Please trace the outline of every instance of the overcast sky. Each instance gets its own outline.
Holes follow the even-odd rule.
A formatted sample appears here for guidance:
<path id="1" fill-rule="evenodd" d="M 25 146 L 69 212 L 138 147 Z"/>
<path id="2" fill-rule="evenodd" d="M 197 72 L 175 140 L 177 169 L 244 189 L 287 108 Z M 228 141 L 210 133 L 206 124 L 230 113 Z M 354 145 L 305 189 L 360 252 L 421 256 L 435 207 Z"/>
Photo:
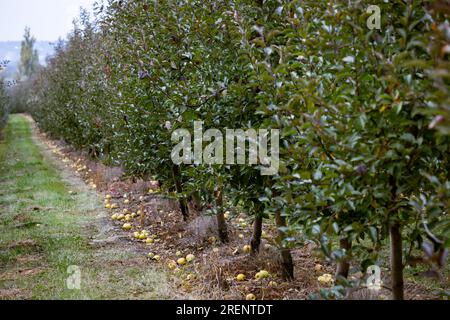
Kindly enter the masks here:
<path id="1" fill-rule="evenodd" d="M 72 28 L 72 20 L 78 16 L 80 6 L 90 10 L 95 0 L 0 0 L 0 41 L 14 41 L 21 40 L 26 26 L 31 27 L 31 32 L 38 40 L 47 41 L 55 41 L 60 37 L 64 38 Z"/>

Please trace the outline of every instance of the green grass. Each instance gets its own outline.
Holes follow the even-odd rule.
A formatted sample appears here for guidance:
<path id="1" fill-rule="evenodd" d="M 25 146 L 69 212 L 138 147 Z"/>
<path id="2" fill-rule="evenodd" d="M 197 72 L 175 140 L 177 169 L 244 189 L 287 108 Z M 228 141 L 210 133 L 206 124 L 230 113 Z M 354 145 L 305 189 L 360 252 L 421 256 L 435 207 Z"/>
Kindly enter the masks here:
<path id="1" fill-rule="evenodd" d="M 55 166 L 43 155 L 39 146 L 34 143 L 29 121 L 23 115 L 11 115 L 0 144 L 0 299 L 152 299 L 167 298 L 167 292 L 165 276 L 151 269 L 145 262 L 145 258 L 141 257 L 131 250 L 114 247 L 94 247 L 89 244 L 91 236 L 95 236 L 102 207 L 97 198 L 82 190 L 74 196 L 68 194 L 74 187 L 64 182 Z M 81 290 L 68 290 L 66 280 L 70 275 L 67 271 L 69 266 L 79 266 L 81 273 Z"/>

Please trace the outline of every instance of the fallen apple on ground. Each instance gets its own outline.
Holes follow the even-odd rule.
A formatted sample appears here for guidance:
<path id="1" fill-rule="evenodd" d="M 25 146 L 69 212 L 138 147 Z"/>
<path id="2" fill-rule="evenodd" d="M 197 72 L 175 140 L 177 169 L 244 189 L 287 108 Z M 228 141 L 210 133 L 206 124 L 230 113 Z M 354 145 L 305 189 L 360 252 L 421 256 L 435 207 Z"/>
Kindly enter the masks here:
<path id="1" fill-rule="evenodd" d="M 132 229 L 132 225 L 129 223 L 125 223 L 122 228 L 127 231 Z"/>
<path id="2" fill-rule="evenodd" d="M 249 294 L 246 296 L 246 300 L 249 301 L 254 301 L 256 300 L 256 296 L 253 294 Z"/>
<path id="3" fill-rule="evenodd" d="M 318 278 L 319 283 L 322 285 L 328 285 L 332 283 L 333 282 L 333 278 L 331 274 L 325 274 L 319 277 Z"/>
<path id="4" fill-rule="evenodd" d="M 271 275 L 270 274 L 269 272 L 265 270 L 262 270 L 256 274 L 255 277 L 258 280 L 267 278 Z"/>
<path id="5" fill-rule="evenodd" d="M 138 238 L 139 240 L 143 240 L 147 239 L 147 235 L 142 233 L 141 233 Z"/>
<path id="6" fill-rule="evenodd" d="M 190 263 L 194 261 L 195 260 L 195 256 L 193 254 L 189 254 L 188 256 L 187 254 L 186 261 Z"/>
<path id="7" fill-rule="evenodd" d="M 237 281 L 241 282 L 246 280 L 246 276 L 243 274 L 239 274 L 236 278 Z"/>

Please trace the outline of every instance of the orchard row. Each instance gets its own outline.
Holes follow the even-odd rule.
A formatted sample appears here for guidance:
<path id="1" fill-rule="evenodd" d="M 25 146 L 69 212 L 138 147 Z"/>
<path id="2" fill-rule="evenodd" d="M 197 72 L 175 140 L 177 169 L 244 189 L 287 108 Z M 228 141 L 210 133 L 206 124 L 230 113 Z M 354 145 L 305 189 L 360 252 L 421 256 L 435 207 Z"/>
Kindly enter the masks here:
<path id="1" fill-rule="evenodd" d="M 413 255 L 426 248 L 423 260 L 438 267 L 445 265 L 446 251 L 450 244 L 449 195 L 449 122 L 449 35 L 448 14 L 430 1 L 379 2 L 381 28 L 372 30 L 367 28 L 367 9 L 375 1 L 246 1 L 216 0 L 110 1 L 108 5 L 97 8 L 94 23 L 84 13 L 68 39 L 57 46 L 56 54 L 33 80 L 28 96 L 28 106 L 42 129 L 80 148 L 88 149 L 91 156 L 109 164 L 122 166 L 130 176 L 158 179 L 165 190 L 177 193 L 184 218 L 189 219 L 189 200 L 206 213 L 217 215 L 219 239 L 226 243 L 229 237 L 224 212 L 231 207 L 238 207 L 254 218 L 254 232 L 250 250 L 258 253 L 264 221 L 273 221 L 278 229 L 277 242 L 280 254 L 280 271 L 287 280 L 294 277 L 294 268 L 290 250 L 308 241 L 315 241 L 328 259 L 337 263 L 337 290 L 333 290 L 334 297 L 347 286 L 350 262 L 363 270 L 379 261 L 380 252 L 391 250 L 391 282 L 394 299 L 403 299 L 403 268 Z M 171 161 L 172 131 L 179 129 L 192 129 L 195 121 L 202 121 L 205 129 L 218 128 L 280 130 L 280 166 L 278 174 L 264 177 L 256 166 L 176 165 Z"/>

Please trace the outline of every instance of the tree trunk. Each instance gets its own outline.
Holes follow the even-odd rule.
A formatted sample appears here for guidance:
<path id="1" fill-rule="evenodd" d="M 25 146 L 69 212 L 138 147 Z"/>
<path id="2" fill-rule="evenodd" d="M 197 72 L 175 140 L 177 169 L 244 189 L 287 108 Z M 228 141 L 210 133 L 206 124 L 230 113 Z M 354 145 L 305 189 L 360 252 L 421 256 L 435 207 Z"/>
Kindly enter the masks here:
<path id="1" fill-rule="evenodd" d="M 203 208 L 201 200 L 200 192 L 198 191 L 197 191 L 192 194 L 191 198 L 196 210 L 199 212 L 200 212 L 204 209 Z"/>
<path id="2" fill-rule="evenodd" d="M 280 249 L 280 254 L 282 270 L 282 275 L 284 280 L 294 280 L 294 266 L 292 256 L 289 248 L 284 248 L 283 241 L 286 237 L 285 231 L 280 230 L 286 226 L 286 218 L 281 215 L 281 211 L 277 210 L 275 216 L 275 220 L 278 231 L 278 237 L 277 241 Z"/>
<path id="3" fill-rule="evenodd" d="M 255 220 L 253 226 L 253 233 L 251 242 L 251 246 L 252 254 L 256 254 L 259 253 L 260 249 L 261 239 L 262 234 L 263 218 L 261 213 L 257 211 L 255 218 Z"/>
<path id="4" fill-rule="evenodd" d="M 401 234 L 400 225 L 397 220 L 392 226 L 391 224 L 389 231 L 390 231 L 391 253 L 391 272 L 392 284 L 393 300 L 403 300 L 404 298 L 403 268 L 402 253 L 402 238 Z"/>
<path id="5" fill-rule="evenodd" d="M 180 171 L 178 166 L 174 165 L 172 167 L 172 174 L 175 186 L 176 191 L 178 194 L 182 194 L 183 190 L 181 180 L 181 176 Z M 186 221 L 187 220 L 189 216 L 189 212 L 186 200 L 184 197 L 181 197 L 179 201 L 180 208 L 184 221 Z"/>
<path id="6" fill-rule="evenodd" d="M 229 243 L 228 232 L 226 221 L 224 214 L 223 205 L 223 197 L 222 192 L 223 191 L 219 190 L 215 192 L 216 205 L 218 210 L 217 216 L 218 230 L 219 238 L 222 243 Z"/>
<path id="7" fill-rule="evenodd" d="M 349 274 L 350 265 L 349 261 L 351 253 L 352 244 L 351 243 L 347 238 L 344 238 L 340 240 L 340 248 L 345 250 L 346 253 L 344 259 L 338 263 L 336 271 L 336 280 L 340 277 L 347 279 Z"/>

